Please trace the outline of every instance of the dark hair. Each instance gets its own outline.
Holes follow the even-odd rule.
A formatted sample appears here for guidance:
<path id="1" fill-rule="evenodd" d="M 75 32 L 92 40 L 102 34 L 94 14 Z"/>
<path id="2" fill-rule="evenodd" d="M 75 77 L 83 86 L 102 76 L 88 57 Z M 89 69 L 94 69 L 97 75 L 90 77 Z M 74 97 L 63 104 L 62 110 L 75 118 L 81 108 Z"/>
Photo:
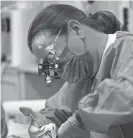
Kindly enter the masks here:
<path id="1" fill-rule="evenodd" d="M 30 28 L 29 27 L 28 38 L 28 45 L 31 51 L 32 50 L 31 45 L 31 43 L 33 38 L 39 31 L 47 29 L 51 31 L 52 34 L 57 34 L 60 29 L 62 28 L 62 34 L 65 34 L 67 30 L 67 27 L 66 27 L 68 20 L 73 19 L 74 19 L 95 29 L 100 31 L 101 25 L 99 20 L 95 21 L 95 19 L 91 18 L 90 18 L 81 10 L 77 8 L 70 5 L 60 4 L 54 4 L 47 7 L 38 14 L 32 22 Z"/>
<path id="2" fill-rule="evenodd" d="M 116 32 L 116 31 L 120 31 L 121 25 L 120 21 L 119 21 L 115 15 L 111 12 L 107 11 L 99 11 L 93 14 L 89 14 L 91 15 L 89 17 L 95 20 L 99 21 L 101 27 L 99 28 L 101 32 L 103 32 L 107 34 L 112 34 Z"/>
<path id="3" fill-rule="evenodd" d="M 66 25 L 69 19 L 75 19 L 81 22 L 85 17 L 85 13 L 80 10 L 74 7 L 69 5 L 59 4 L 54 4 L 47 7 L 38 14 L 32 22 L 30 28 L 29 27 L 28 38 L 28 43 L 30 50 L 31 48 L 31 42 L 33 38 L 40 30 L 44 30 L 47 29 L 51 31 L 53 35 L 54 34 L 57 34 L 60 29 L 62 28 L 62 32 L 60 33 L 65 34 L 66 32 Z"/>

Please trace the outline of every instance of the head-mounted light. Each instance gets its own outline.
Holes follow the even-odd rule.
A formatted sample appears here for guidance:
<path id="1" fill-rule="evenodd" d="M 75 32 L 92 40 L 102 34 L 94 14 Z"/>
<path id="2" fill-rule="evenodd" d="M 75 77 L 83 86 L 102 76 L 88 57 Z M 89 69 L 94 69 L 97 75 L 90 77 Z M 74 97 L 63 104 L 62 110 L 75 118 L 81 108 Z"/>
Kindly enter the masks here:
<path id="1" fill-rule="evenodd" d="M 45 79 L 46 85 L 47 86 L 51 86 L 54 80 L 54 79 L 58 79 L 60 78 L 60 74 L 62 70 L 61 67 L 61 63 L 60 58 L 56 55 L 56 51 L 54 50 L 55 44 L 59 35 L 60 35 L 62 29 L 60 29 L 52 44 L 46 48 L 47 54 L 46 58 L 44 61 L 43 59 L 41 60 L 40 61 L 38 65 L 38 73 L 39 75 L 43 75 Z"/>

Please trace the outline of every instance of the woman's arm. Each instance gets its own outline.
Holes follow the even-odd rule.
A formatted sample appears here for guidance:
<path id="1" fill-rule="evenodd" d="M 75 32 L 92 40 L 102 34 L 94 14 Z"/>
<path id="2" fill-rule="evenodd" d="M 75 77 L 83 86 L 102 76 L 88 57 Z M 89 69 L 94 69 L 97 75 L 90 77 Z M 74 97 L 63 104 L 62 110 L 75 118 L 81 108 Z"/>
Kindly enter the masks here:
<path id="1" fill-rule="evenodd" d="M 65 109 L 70 111 L 74 113 L 75 111 L 78 107 L 78 103 L 81 99 L 83 97 L 87 94 L 88 94 L 89 90 L 91 86 L 91 82 L 90 79 L 85 79 L 80 82 L 71 84 L 67 82 L 65 83 L 57 93 L 48 99 L 47 99 L 46 103 L 46 107 L 55 108 L 61 109 Z"/>
<path id="2" fill-rule="evenodd" d="M 86 79 L 78 83 L 69 84 L 71 83 L 66 82 L 57 93 L 48 99 L 47 99 L 46 103 L 46 107 L 42 110 L 39 112 L 42 114 L 48 119 L 52 120 L 54 122 L 59 126 L 67 120 L 75 111 L 78 107 L 78 103 L 82 97 L 84 97 L 86 95 L 90 88 L 91 83 L 89 79 Z"/>

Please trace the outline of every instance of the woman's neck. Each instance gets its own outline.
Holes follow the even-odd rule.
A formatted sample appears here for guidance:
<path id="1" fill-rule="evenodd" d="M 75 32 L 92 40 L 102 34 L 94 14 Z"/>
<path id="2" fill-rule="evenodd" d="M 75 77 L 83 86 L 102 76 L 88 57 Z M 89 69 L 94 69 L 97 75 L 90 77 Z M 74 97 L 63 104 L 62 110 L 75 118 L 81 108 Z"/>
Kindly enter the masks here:
<path id="1" fill-rule="evenodd" d="M 86 38 L 87 36 L 86 42 L 87 48 L 90 53 L 92 56 L 94 63 L 94 72 L 97 72 L 98 69 L 101 62 L 101 61 L 103 54 L 105 48 L 107 43 L 108 37 L 108 35 L 100 32 L 96 32 L 98 31 L 91 29 L 89 26 L 86 30 Z"/>

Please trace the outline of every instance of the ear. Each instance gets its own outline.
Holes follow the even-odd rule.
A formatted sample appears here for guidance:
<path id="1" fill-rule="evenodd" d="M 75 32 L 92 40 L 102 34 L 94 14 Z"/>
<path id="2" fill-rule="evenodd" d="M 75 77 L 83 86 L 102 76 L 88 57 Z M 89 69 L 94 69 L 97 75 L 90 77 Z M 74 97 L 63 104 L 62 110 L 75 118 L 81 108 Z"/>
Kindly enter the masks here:
<path id="1" fill-rule="evenodd" d="M 67 27 L 69 32 L 70 31 L 78 35 L 80 35 L 81 30 L 81 26 L 80 22 L 76 21 L 78 20 L 71 19 L 67 22 Z"/>

